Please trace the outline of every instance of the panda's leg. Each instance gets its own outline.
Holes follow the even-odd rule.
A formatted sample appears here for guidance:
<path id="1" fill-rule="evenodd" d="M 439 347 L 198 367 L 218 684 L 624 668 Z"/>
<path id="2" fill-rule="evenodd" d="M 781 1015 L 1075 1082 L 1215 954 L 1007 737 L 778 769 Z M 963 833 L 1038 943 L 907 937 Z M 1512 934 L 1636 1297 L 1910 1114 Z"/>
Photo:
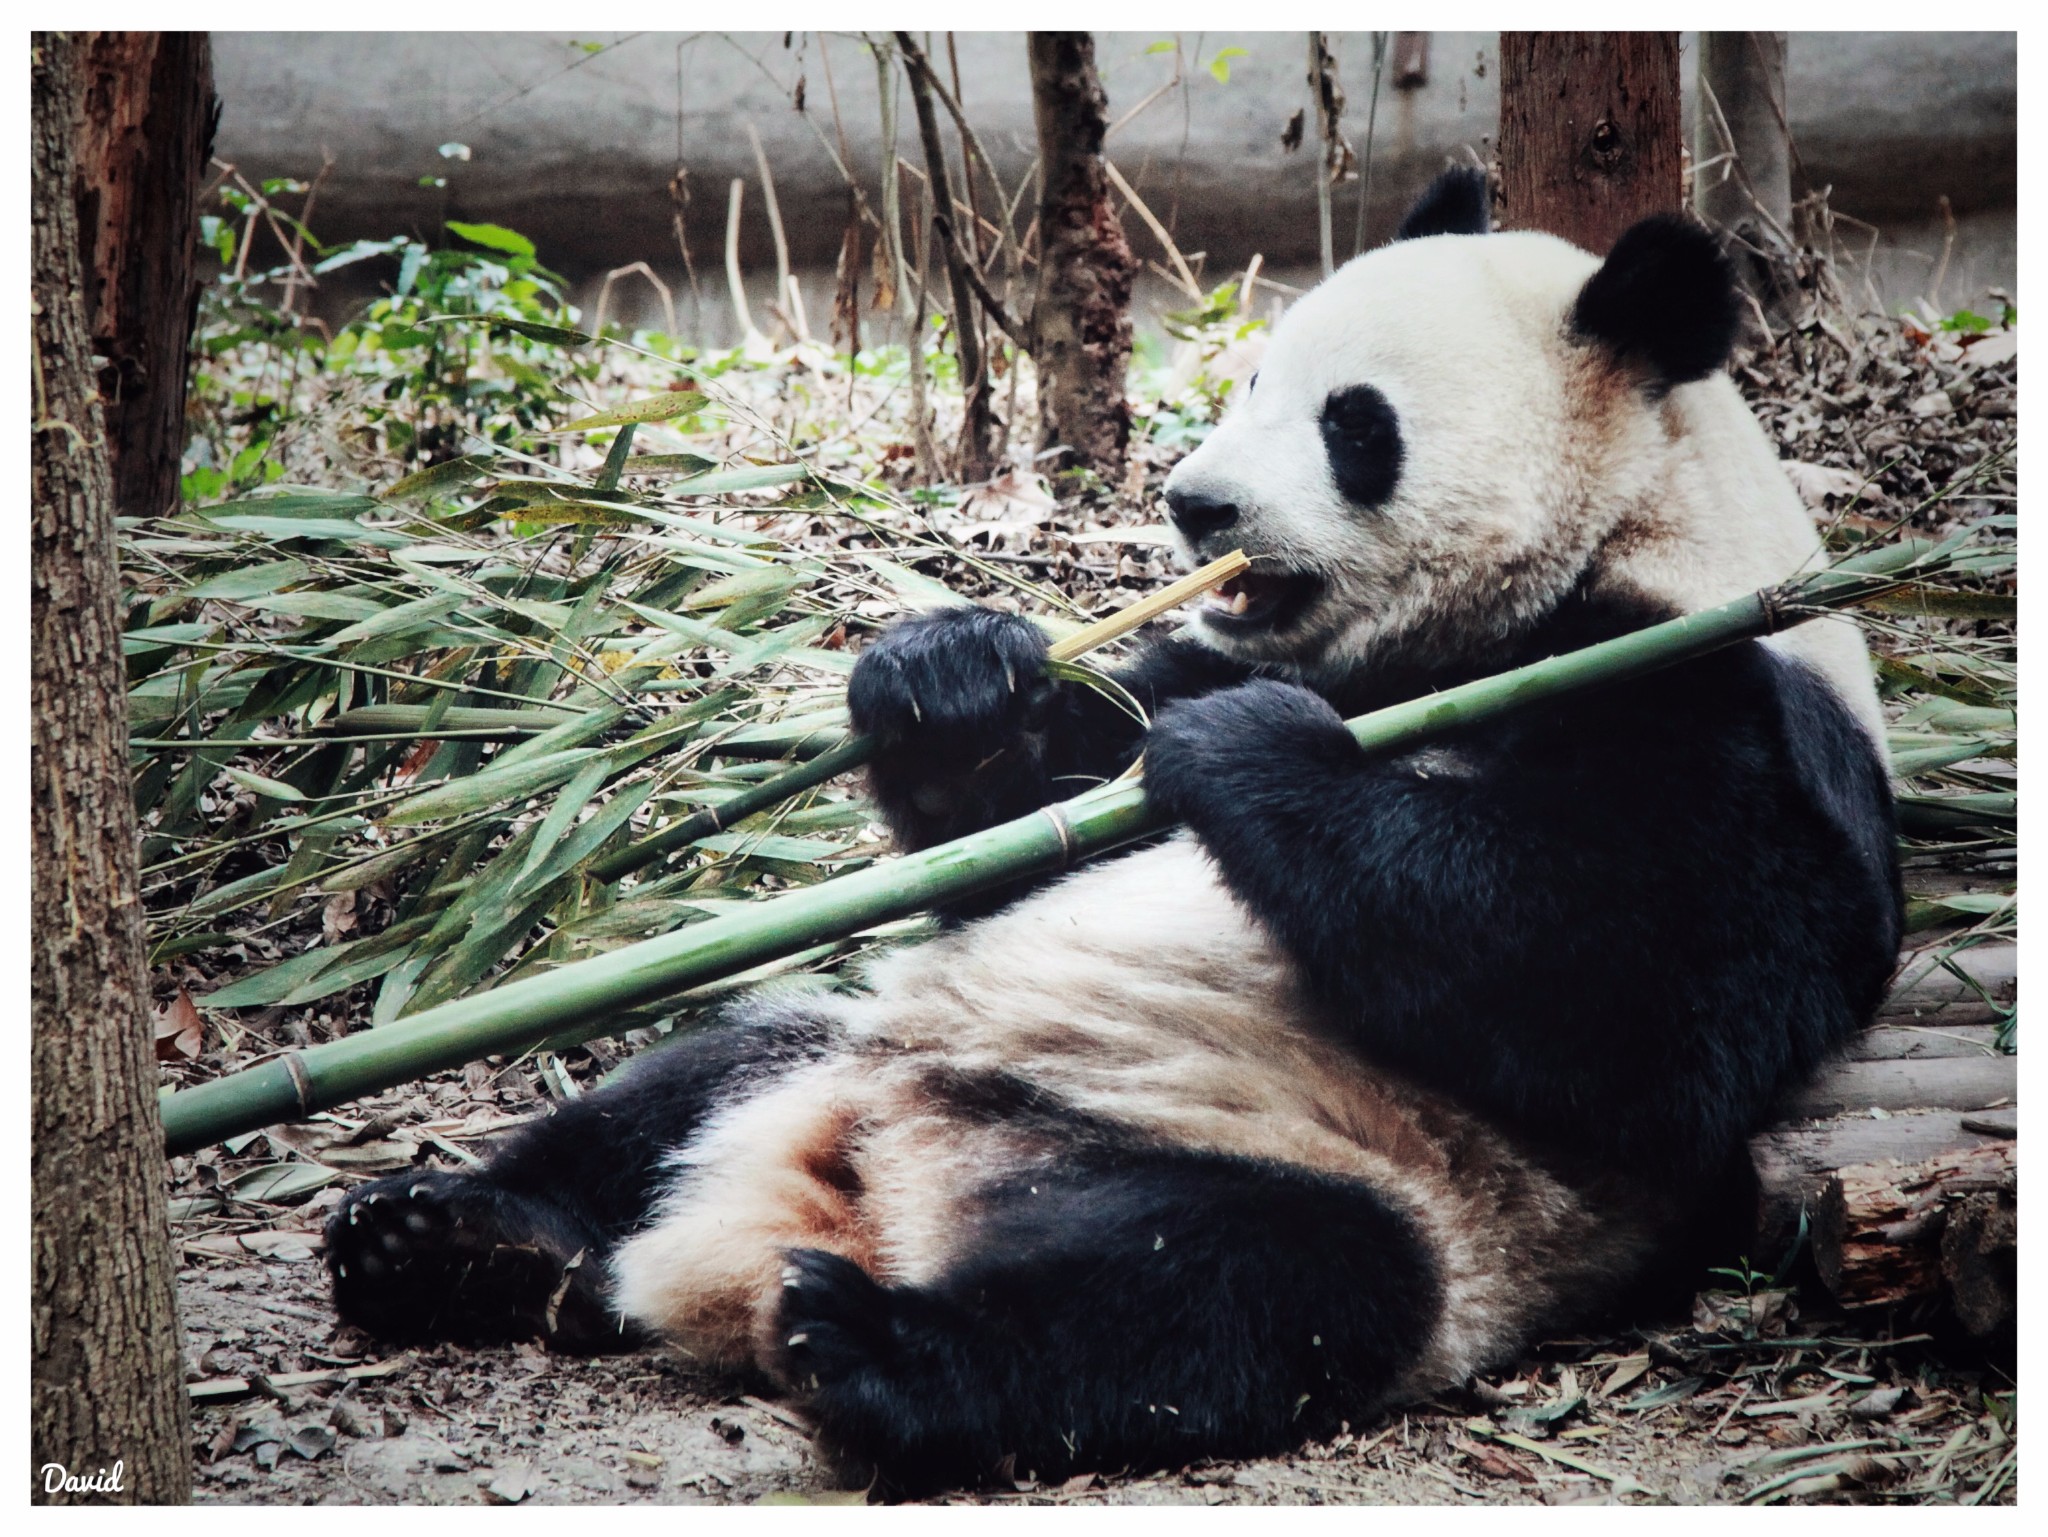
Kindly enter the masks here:
<path id="1" fill-rule="evenodd" d="M 472 1344 L 535 1337 L 572 1352 L 617 1349 L 634 1341 L 611 1306 L 605 1264 L 612 1247 L 641 1221 L 662 1186 L 665 1157 L 687 1142 L 710 1112 L 824 1048 L 830 1025 L 819 1012 L 796 1000 L 754 999 L 689 1037 L 646 1053 L 614 1082 L 501 1139 L 480 1171 L 460 1173 L 415 1172 L 373 1181 L 351 1191 L 327 1226 L 327 1259 L 341 1316 L 379 1338 L 404 1343 L 446 1340 Z"/>
<path id="2" fill-rule="evenodd" d="M 809 1403 L 828 1447 L 872 1463 L 905 1493 L 985 1476 L 1005 1465 L 1017 1477 L 1059 1478 L 1074 1470 L 1179 1465 L 1193 1458 L 1269 1453 L 1382 1404 L 1424 1350 L 1442 1307 L 1437 1266 L 1415 1222 L 1366 1185 L 1245 1159 L 1168 1151 L 1126 1155 L 1066 1174 L 1035 1174 L 995 1193 L 961 1252 L 932 1285 L 886 1287 L 846 1257 L 808 1249 L 786 1256 L 774 1371 Z"/>

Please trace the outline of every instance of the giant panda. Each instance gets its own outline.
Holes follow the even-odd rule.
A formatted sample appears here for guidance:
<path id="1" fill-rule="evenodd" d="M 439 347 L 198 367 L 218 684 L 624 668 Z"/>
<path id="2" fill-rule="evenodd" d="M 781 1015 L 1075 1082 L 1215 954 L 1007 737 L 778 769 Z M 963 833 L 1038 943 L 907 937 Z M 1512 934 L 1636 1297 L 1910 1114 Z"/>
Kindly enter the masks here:
<path id="1" fill-rule="evenodd" d="M 1619 1301 L 1738 1193 L 1746 1133 L 1874 1009 L 1896 954 L 1900 912 L 1892 808 L 1868 659 L 1852 625 L 1824 620 L 1629 683 L 1546 703 L 1395 756 L 1367 756 L 1339 724 L 1344 716 L 1605 638 L 1781 580 L 1819 555 L 1813 526 L 1723 369 L 1739 316 L 1729 270 L 1709 235 L 1668 218 L 1635 225 L 1602 260 L 1541 233 L 1488 233 L 1484 181 L 1448 173 L 1390 243 L 1345 265 L 1279 320 L 1250 391 L 1170 476 L 1165 496 L 1186 560 L 1245 549 L 1253 570 L 1115 674 L 1151 717 L 1149 730 L 1099 691 L 1046 681 L 1044 636 L 1025 619 L 969 605 L 899 621 L 863 652 L 849 685 L 854 723 L 880 740 L 872 793 L 903 848 L 916 849 L 1034 811 L 1142 760 L 1148 794 L 1185 828 L 1148 846 L 947 914 L 939 935 L 885 955 L 849 988 L 767 990 L 502 1142 L 481 1172 L 404 1174 L 357 1188 L 331 1219 L 327 1255 L 341 1316 L 388 1340 L 544 1338 L 567 1350 L 663 1339 L 708 1367 L 764 1379 L 803 1404 L 828 1447 L 906 1489 L 1267 1453 L 1464 1378 Z"/>

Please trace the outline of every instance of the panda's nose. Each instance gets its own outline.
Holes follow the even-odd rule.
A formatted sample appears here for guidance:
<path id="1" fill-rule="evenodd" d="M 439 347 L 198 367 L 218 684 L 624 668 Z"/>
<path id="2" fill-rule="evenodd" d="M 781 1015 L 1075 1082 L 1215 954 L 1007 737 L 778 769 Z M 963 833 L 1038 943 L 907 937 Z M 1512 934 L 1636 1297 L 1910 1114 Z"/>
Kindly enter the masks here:
<path id="1" fill-rule="evenodd" d="M 1239 509 L 1234 503 L 1198 492 L 1169 487 L 1164 495 L 1173 520 L 1190 543 L 1197 543 L 1208 535 L 1233 526 L 1238 521 Z"/>

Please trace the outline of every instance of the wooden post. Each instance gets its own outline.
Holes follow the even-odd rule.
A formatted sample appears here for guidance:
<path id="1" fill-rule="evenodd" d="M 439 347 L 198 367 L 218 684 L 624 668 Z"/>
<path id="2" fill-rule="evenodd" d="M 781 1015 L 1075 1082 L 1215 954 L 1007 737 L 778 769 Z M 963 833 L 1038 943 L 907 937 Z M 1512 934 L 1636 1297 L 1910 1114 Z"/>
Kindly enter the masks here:
<path id="1" fill-rule="evenodd" d="M 1596 254 L 1604 254 L 1624 230 L 1646 215 L 1678 211 L 1682 200 L 1678 32 L 1504 32 L 1500 34 L 1501 104 L 1501 227 L 1554 233 Z"/>

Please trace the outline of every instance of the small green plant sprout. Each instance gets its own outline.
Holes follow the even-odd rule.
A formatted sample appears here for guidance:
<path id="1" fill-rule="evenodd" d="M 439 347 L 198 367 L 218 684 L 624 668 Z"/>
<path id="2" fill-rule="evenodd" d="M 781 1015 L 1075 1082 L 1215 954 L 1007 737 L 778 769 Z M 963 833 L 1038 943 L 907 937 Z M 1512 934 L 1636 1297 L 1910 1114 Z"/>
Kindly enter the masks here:
<path id="1" fill-rule="evenodd" d="M 1230 59 L 1248 56 L 1248 50 L 1234 46 L 1221 49 L 1213 56 L 1206 67 L 1211 76 L 1220 84 L 1229 84 L 1231 70 Z"/>
<path id="2" fill-rule="evenodd" d="M 1938 321 L 1937 328 L 1940 332 L 1965 336 L 1983 335 L 1995 328 L 1996 322 L 1965 308 L 1956 311 Z"/>
<path id="3" fill-rule="evenodd" d="M 1753 1269 L 1746 1255 L 1739 1258 L 1734 1266 L 1709 1267 L 1708 1274 L 1728 1278 L 1734 1285 L 1721 1290 L 1731 1290 L 1739 1288 L 1743 1295 L 1751 1296 L 1760 1288 L 1773 1284 L 1774 1277 L 1770 1274 Z"/>

